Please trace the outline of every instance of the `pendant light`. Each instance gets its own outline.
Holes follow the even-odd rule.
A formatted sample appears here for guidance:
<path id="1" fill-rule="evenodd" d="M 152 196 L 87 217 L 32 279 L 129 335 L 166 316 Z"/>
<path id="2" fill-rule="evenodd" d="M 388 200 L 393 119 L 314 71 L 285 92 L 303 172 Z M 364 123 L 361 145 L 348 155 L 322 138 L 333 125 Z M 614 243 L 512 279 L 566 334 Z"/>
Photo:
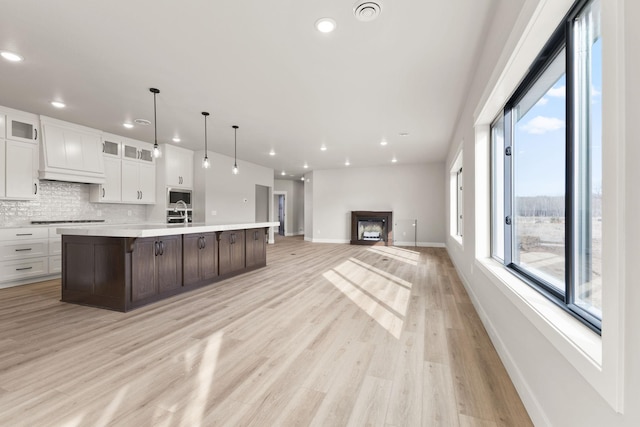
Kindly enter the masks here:
<path id="1" fill-rule="evenodd" d="M 233 174 L 236 175 L 240 172 L 239 171 L 237 164 L 237 129 L 240 128 L 236 125 L 231 126 L 234 130 L 234 166 L 232 170 Z"/>
<path id="2" fill-rule="evenodd" d="M 202 167 L 206 169 L 210 167 L 210 162 L 208 158 L 207 137 L 207 118 L 210 114 L 207 112 L 202 112 L 202 116 L 203 114 L 205 121 L 204 120 L 205 127 L 204 125 L 205 133 L 205 152 L 204 157 L 202 163 Z"/>
<path id="3" fill-rule="evenodd" d="M 160 91 L 159 89 L 155 88 L 150 88 L 149 90 L 153 93 L 154 99 L 154 137 L 153 156 L 157 158 L 161 155 L 161 154 L 157 141 L 157 129 L 156 108 L 156 95 L 161 92 Z"/>

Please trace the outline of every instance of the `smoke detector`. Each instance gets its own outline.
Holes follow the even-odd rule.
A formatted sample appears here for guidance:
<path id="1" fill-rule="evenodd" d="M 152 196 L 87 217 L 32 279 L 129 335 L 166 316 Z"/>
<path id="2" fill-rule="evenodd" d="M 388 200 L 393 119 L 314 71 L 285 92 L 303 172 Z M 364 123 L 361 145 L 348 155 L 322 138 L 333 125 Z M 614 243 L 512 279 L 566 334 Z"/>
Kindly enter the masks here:
<path id="1" fill-rule="evenodd" d="M 353 7 L 355 17 L 360 21 L 367 22 L 371 21 L 377 18 L 381 12 L 382 6 L 382 0 L 363 0 L 365 1 L 360 0 L 354 4 L 354 9 Z"/>

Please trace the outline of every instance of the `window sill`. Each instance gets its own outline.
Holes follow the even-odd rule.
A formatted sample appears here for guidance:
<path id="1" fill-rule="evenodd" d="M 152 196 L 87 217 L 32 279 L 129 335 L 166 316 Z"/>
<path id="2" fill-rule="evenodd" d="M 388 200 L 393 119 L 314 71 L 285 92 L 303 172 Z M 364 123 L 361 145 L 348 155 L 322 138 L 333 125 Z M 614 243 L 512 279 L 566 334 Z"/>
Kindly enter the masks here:
<path id="1" fill-rule="evenodd" d="M 452 240 L 456 243 L 462 248 L 463 248 L 463 241 L 462 236 L 451 234 L 450 236 Z"/>
<path id="2" fill-rule="evenodd" d="M 602 340 L 600 336 L 511 273 L 503 265 L 492 259 L 476 259 L 476 265 L 502 292 L 519 310 L 587 380 L 593 384 L 597 381 L 595 377 L 602 373 Z"/>

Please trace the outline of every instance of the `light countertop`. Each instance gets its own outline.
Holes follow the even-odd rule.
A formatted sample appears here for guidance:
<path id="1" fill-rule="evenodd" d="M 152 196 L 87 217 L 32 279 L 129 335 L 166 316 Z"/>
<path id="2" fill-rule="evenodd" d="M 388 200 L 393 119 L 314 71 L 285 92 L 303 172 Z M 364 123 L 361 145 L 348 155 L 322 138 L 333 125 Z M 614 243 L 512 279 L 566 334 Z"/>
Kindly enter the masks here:
<path id="1" fill-rule="evenodd" d="M 136 238 L 185 234 L 221 231 L 250 229 L 279 226 L 279 222 L 262 222 L 260 223 L 218 224 L 199 223 L 187 224 L 167 224 L 163 223 L 149 224 L 128 224 L 106 225 L 67 226 L 56 229 L 57 234 L 68 235 L 110 237 L 127 237 Z"/>

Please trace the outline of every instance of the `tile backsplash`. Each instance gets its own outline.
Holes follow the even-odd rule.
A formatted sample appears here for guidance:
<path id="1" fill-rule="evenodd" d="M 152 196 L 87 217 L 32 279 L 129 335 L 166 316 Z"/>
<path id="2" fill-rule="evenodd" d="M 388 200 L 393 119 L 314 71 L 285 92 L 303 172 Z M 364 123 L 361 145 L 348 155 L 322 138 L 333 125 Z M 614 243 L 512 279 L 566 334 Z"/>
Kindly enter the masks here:
<path id="1" fill-rule="evenodd" d="M 16 201 L 0 200 L 0 227 L 29 225 L 31 221 L 44 220 L 75 220 L 98 219 L 105 220 L 105 223 L 140 223 L 146 221 L 146 206 L 142 205 L 118 204 L 101 204 L 89 202 L 89 184 L 72 183 L 66 182 L 40 180 L 39 185 L 39 195 L 36 200 L 24 201 Z"/>

